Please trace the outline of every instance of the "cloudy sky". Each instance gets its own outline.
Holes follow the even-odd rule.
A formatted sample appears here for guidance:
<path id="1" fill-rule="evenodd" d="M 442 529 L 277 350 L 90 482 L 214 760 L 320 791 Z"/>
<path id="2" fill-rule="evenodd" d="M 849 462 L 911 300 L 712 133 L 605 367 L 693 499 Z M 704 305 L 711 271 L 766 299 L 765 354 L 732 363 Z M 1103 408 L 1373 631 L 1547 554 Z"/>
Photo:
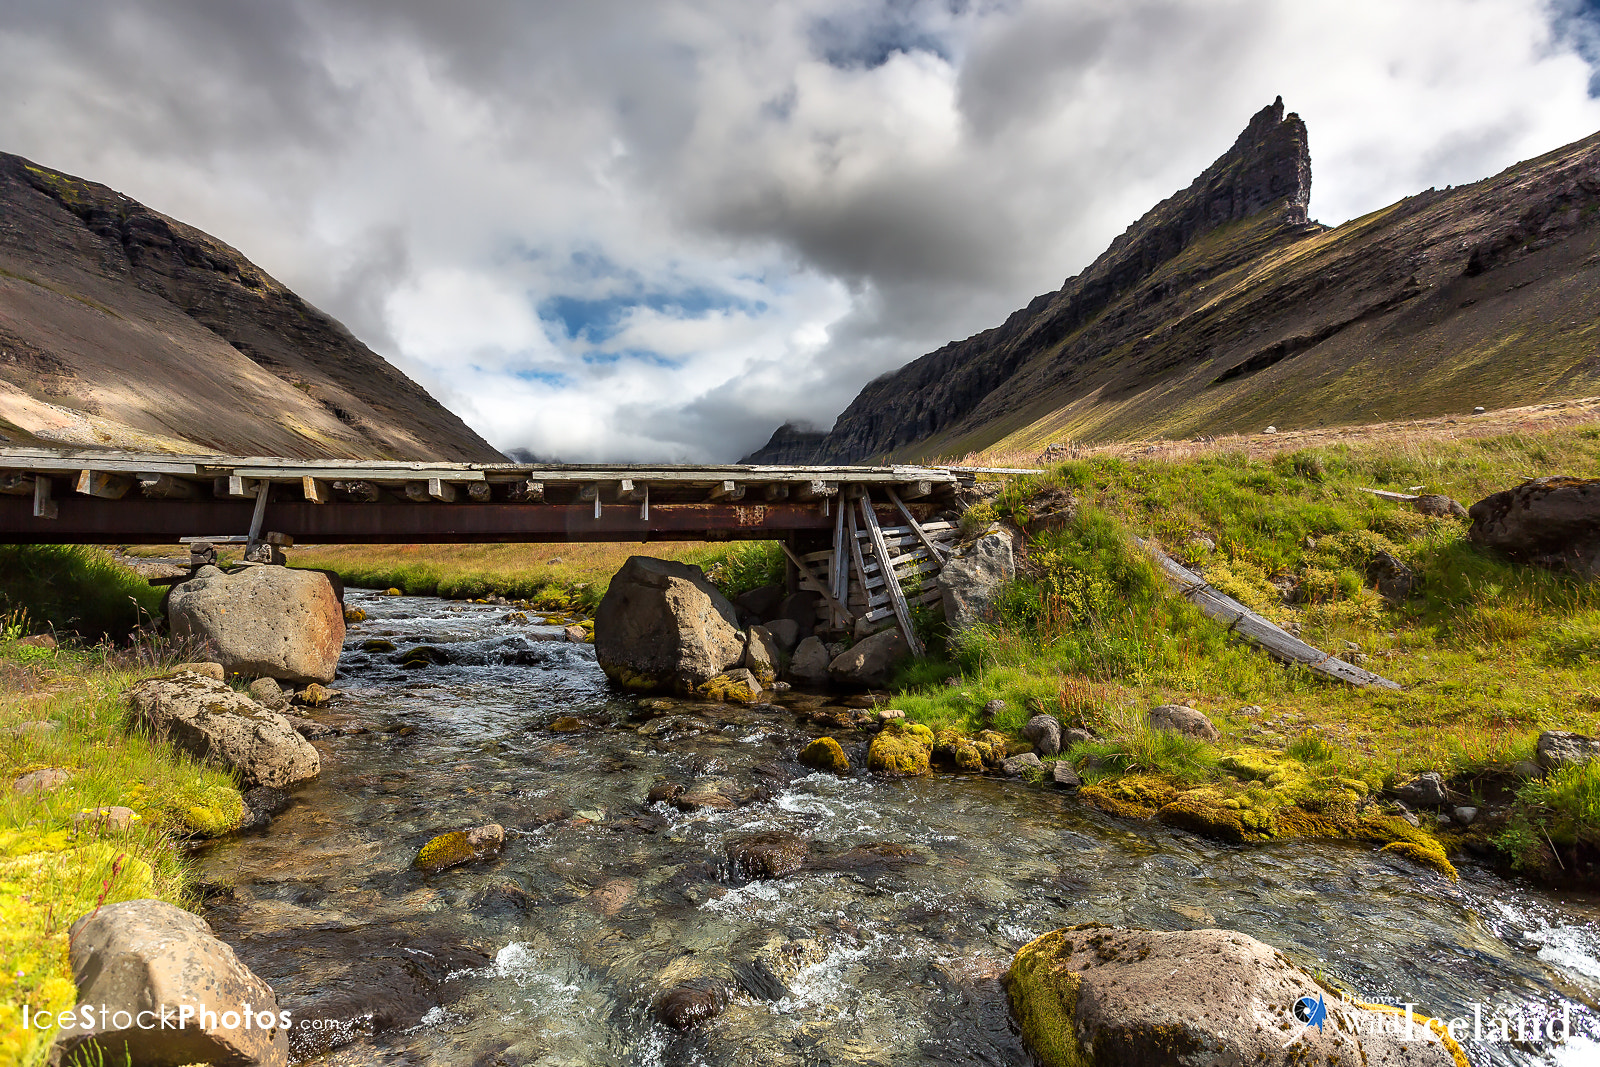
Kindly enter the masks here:
<path id="1" fill-rule="evenodd" d="M 206 0 L 7 0 L 0 18 L 0 148 L 110 185 L 229 242 L 406 370 L 496 445 L 564 459 L 728 460 L 759 444 L 786 418 L 827 426 L 867 380 L 943 343 L 985 328 L 1082 268 L 1140 213 L 1187 182 L 1230 144 L 1251 114 L 1279 95 L 1308 122 L 1313 160 L 1312 216 L 1336 224 L 1423 188 L 1463 183 L 1600 130 L 1600 0 Z"/>

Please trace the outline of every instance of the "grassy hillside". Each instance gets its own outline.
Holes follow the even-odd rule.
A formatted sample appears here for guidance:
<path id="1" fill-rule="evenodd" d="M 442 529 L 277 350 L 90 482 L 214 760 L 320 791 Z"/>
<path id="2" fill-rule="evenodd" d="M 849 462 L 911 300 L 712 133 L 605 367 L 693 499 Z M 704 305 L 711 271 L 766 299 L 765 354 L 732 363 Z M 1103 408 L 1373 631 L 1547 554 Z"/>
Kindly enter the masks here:
<path id="1" fill-rule="evenodd" d="M 1006 700 L 1000 728 L 1015 730 L 1039 710 L 1092 729 L 1106 739 L 1068 754 L 1109 808 L 1150 815 L 1197 789 L 1207 804 L 1235 803 L 1220 833 L 1245 838 L 1301 831 L 1306 809 L 1352 804 L 1416 771 L 1438 769 L 1487 798 L 1522 786 L 1508 776 L 1545 728 L 1593 732 L 1600 723 L 1600 586 L 1490 557 L 1467 542 L 1465 521 L 1428 517 L 1360 490 L 1421 487 L 1469 503 L 1536 473 L 1591 474 L 1600 468 L 1600 426 L 1589 425 L 1463 440 L 1416 438 L 1254 455 L 1242 450 L 1211 450 L 1176 461 L 1103 455 L 1052 466 L 1046 474 L 1015 480 L 977 517 L 1006 519 L 1029 531 L 1024 574 L 1005 597 L 996 626 L 909 670 L 899 702 L 922 722 L 976 729 L 986 701 Z M 1357 690 L 1284 667 L 1229 636 L 1163 585 L 1131 535 L 1153 539 L 1216 586 L 1320 648 L 1357 660 L 1403 686 L 1399 692 Z M 1600 840 L 1583 796 L 1588 779 L 1539 787 L 1566 790 L 1560 806 L 1529 793 L 1554 845 L 1573 848 Z M 1216 745 L 1175 741 L 1141 726 L 1148 707 L 1184 703 L 1208 713 L 1223 734 Z M 1420 578 L 1416 594 L 1400 605 L 1388 604 L 1367 581 L 1367 564 L 1380 549 L 1406 562 Z M 1078 501 L 1075 521 L 1056 528 L 1035 527 L 1030 509 L 1065 492 Z M 1550 861 L 1550 847 L 1529 838 L 1512 851 L 1525 866 Z M 1120 793 L 1092 785 L 1100 777 L 1123 783 Z"/>

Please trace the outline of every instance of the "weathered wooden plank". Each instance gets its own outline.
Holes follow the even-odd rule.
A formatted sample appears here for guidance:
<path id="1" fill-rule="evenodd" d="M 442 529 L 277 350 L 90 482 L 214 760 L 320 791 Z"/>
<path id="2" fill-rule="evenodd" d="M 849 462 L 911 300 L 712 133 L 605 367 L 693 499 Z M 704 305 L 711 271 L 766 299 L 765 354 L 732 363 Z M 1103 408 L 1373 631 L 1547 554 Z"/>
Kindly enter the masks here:
<path id="1" fill-rule="evenodd" d="M 1397 683 L 1321 651 L 1289 633 L 1207 584 L 1203 578 L 1179 564 L 1152 543 L 1138 540 L 1162 568 L 1164 575 L 1177 591 L 1208 616 L 1280 660 L 1305 666 L 1314 673 L 1334 680 L 1369 688 L 1401 689 Z"/>
<path id="2" fill-rule="evenodd" d="M 513 502 L 524 503 L 536 503 L 544 500 L 544 483 L 530 478 L 524 478 L 507 484 L 507 498 Z"/>
<path id="3" fill-rule="evenodd" d="M 900 496 L 904 499 L 912 500 L 926 497 L 933 494 L 933 482 L 929 479 L 921 479 L 911 482 L 903 483 L 900 488 Z M 895 499 L 894 486 L 887 487 L 891 500 Z"/>
<path id="4" fill-rule="evenodd" d="M 913 656 L 921 656 L 923 652 L 922 646 L 914 631 L 908 606 L 897 582 L 888 580 L 887 586 L 902 634 Z M 862 515 L 868 529 L 872 534 L 877 556 L 881 560 L 887 561 L 889 557 L 870 499 L 863 493 L 859 501 Z"/>
<path id="5" fill-rule="evenodd" d="M 39 476 L 34 478 L 33 514 L 34 518 L 51 519 L 57 519 L 59 515 L 59 506 L 52 498 L 53 487 L 51 478 L 47 476 Z"/>
<path id="6" fill-rule="evenodd" d="M 648 482 L 625 478 L 617 482 L 616 497 L 617 501 L 622 502 L 638 503 L 644 499 L 648 489 Z"/>
<path id="7" fill-rule="evenodd" d="M 854 615 L 835 599 L 832 594 L 823 583 L 818 581 L 812 574 L 794 555 L 787 545 L 780 541 L 779 545 L 783 552 L 797 567 L 801 584 L 819 593 L 831 607 L 838 611 L 841 616 L 846 619 L 853 619 Z"/>
<path id="8" fill-rule="evenodd" d="M 427 481 L 427 494 L 429 498 L 443 502 L 452 503 L 457 500 L 457 485 L 441 478 L 431 477 Z"/>
<path id="9" fill-rule="evenodd" d="M 404 496 L 413 503 L 429 503 L 432 499 L 428 491 L 428 483 L 424 481 L 411 481 L 404 484 L 403 489 Z"/>
<path id="10" fill-rule="evenodd" d="M 193 499 L 199 494 L 199 486 L 195 482 L 159 472 L 143 472 L 138 477 L 141 492 L 148 499 Z"/>
<path id="11" fill-rule="evenodd" d="M 90 469 L 82 469 L 79 473 L 76 483 L 76 491 L 83 495 L 112 500 L 121 499 L 136 484 L 135 479 L 130 476 Z"/>
<path id="12" fill-rule="evenodd" d="M 307 502 L 317 504 L 324 504 L 329 501 L 331 493 L 331 486 L 326 481 L 309 476 L 304 476 L 301 480 L 302 496 Z"/>
<path id="13" fill-rule="evenodd" d="M 796 498 L 803 501 L 832 497 L 839 493 L 839 482 L 820 479 L 807 479 L 798 483 L 795 487 L 793 493 Z"/>
<path id="14" fill-rule="evenodd" d="M 935 542 L 930 534 L 920 525 L 892 487 L 885 489 L 889 498 L 905 519 L 915 537 L 922 542 L 937 561 L 942 565 L 945 557 L 941 549 Z M 929 495 L 931 491 L 931 483 L 917 483 L 927 487 L 926 491 L 918 495 Z"/>
<path id="15" fill-rule="evenodd" d="M 489 502 L 492 497 L 492 491 L 490 485 L 486 482 L 472 482 L 466 483 L 466 491 L 471 500 L 478 503 Z"/>
<path id="16" fill-rule="evenodd" d="M 215 478 L 213 482 L 213 495 L 218 498 L 231 499 L 243 499 L 254 498 L 257 494 L 261 483 L 254 479 L 249 479 L 235 474 Z"/>
<path id="17" fill-rule="evenodd" d="M 1368 493 L 1384 499 L 1399 502 L 1413 502 L 1419 498 L 1416 494 L 1402 493 L 1361 487 L 1360 491 Z"/>
<path id="18" fill-rule="evenodd" d="M 731 480 L 720 480 L 711 487 L 708 499 L 715 501 L 733 502 L 743 499 L 747 488 L 744 484 Z"/>
<path id="19" fill-rule="evenodd" d="M 791 486 L 785 483 L 775 482 L 764 485 L 761 493 L 766 501 L 773 502 L 787 499 L 791 491 Z"/>
<path id="20" fill-rule="evenodd" d="M 0 494 L 22 496 L 31 495 L 34 491 L 34 475 L 19 471 L 0 472 Z"/>
<path id="21" fill-rule="evenodd" d="M 341 480 L 331 482 L 334 492 L 340 494 L 342 498 L 358 503 L 376 503 L 381 499 L 382 493 L 380 488 L 374 483 L 364 480 Z"/>

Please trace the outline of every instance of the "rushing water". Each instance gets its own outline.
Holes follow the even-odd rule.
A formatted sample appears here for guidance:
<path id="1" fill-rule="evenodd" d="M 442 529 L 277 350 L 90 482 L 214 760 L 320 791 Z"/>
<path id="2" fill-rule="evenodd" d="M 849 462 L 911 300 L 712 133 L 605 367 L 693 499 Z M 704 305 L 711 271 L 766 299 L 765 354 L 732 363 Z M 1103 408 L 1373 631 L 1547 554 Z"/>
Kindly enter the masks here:
<path id="1" fill-rule="evenodd" d="M 1600 903 L 1540 892 L 1466 865 L 1457 884 L 1368 848 L 1295 842 L 1236 848 L 1153 825 L 1124 825 L 1061 795 L 1014 782 L 943 775 L 902 782 L 811 774 L 793 758 L 817 730 L 799 725 L 791 709 L 707 706 L 666 732 L 633 700 L 610 693 L 589 647 L 556 641 L 560 628 L 504 621 L 505 608 L 350 593 L 370 619 L 352 627 L 338 683 L 346 699 L 319 718 L 347 730 L 322 742 L 323 772 L 266 831 L 215 844 L 200 858 L 206 880 L 235 887 L 213 899 L 206 916 L 302 1024 L 295 1048 L 333 1063 L 564 1064 L 1028 1064 L 1012 1028 L 999 979 L 1017 946 L 1041 932 L 1085 920 L 1164 929 L 1227 927 L 1259 937 L 1369 998 L 1410 1002 L 1431 1015 L 1540 1020 L 1566 1011 L 1583 1032 L 1600 1034 Z M 504 824 L 509 838 L 500 859 L 425 877 L 410 867 L 417 848 L 437 832 L 488 822 Z M 781 879 L 744 882 L 726 861 L 726 842 L 777 829 L 811 841 L 812 867 Z M 743 977 L 745 986 L 714 1021 L 681 1035 L 655 1021 L 651 1004 L 682 980 Z M 1600 1064 L 1600 1043 L 1471 1041 L 1474 1064 Z M 686 813 L 644 797 L 660 777 L 727 795 L 737 806 Z M 397 660 L 418 643 L 438 647 L 447 663 L 407 670 Z M 398 653 L 362 652 L 374 637 L 395 641 Z M 561 716 L 579 716 L 583 729 L 553 732 Z"/>

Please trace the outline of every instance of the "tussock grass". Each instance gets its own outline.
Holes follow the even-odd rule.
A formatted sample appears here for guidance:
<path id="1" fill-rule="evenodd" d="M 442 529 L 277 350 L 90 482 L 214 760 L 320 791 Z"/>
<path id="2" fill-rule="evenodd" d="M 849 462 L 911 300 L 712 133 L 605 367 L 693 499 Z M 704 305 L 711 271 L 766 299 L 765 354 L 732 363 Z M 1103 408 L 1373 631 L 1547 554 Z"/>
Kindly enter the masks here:
<path id="1" fill-rule="evenodd" d="M 1447 494 L 1467 504 L 1532 476 L 1600 470 L 1600 431 L 1590 424 L 1454 440 L 1418 436 L 1252 455 L 1242 450 L 1204 450 L 1174 461 L 1103 452 L 1009 482 L 991 506 L 994 516 L 1028 525 L 1030 501 L 1066 489 L 1079 503 L 1075 521 L 1030 535 L 1021 576 L 1002 596 L 994 624 L 947 646 L 943 658 L 914 665 L 902 674 L 896 704 L 929 725 L 975 727 L 986 700 L 1007 701 L 1000 729 L 1017 730 L 1033 713 L 1048 712 L 1117 740 L 1071 754 L 1120 771 L 1163 774 L 1180 783 L 1211 774 L 1203 754 L 1145 741 L 1136 722 L 1151 705 L 1184 702 L 1207 713 L 1222 732 L 1217 751 L 1262 746 L 1306 765 L 1380 783 L 1431 768 L 1461 774 L 1506 769 L 1529 756 L 1543 728 L 1593 733 L 1600 722 L 1600 585 L 1497 558 L 1471 545 L 1465 520 L 1428 517 L 1360 490 L 1367 488 Z M 1132 536 L 1153 540 L 1226 592 L 1322 649 L 1353 659 L 1403 685 L 1401 692 L 1357 690 L 1289 668 L 1236 641 L 1164 587 Z M 1386 603 L 1367 579 L 1367 563 L 1383 550 L 1414 570 L 1418 587 L 1401 605 Z M 1582 784 L 1562 781 L 1540 803 L 1586 827 L 1593 814 Z"/>
<path id="2" fill-rule="evenodd" d="M 0 641 L 0 835 L 0 1062 L 30 1065 L 44 1062 L 53 1033 L 21 1028 L 21 1009 L 56 1011 L 70 1007 L 77 999 L 67 956 L 69 926 L 102 904 L 153 897 L 182 905 L 187 901 L 188 876 L 178 844 L 183 837 L 237 827 L 244 809 L 232 777 L 198 765 L 167 747 L 128 731 L 123 690 L 193 651 L 147 645 L 137 649 L 50 650 L 18 645 L 15 626 Z M 140 816 L 128 830 L 74 826 L 74 816 L 98 807 L 130 807 Z M 50 767 L 69 771 L 71 780 L 51 791 L 17 795 L 10 786 L 22 774 Z"/>
<path id="3" fill-rule="evenodd" d="M 646 555 L 701 565 L 715 585 L 731 596 L 764 583 L 783 580 L 783 557 L 775 542 L 665 542 L 644 544 L 606 543 L 439 545 L 306 546 L 290 549 L 290 565 L 333 570 L 349 585 L 360 588 L 398 588 L 408 594 L 470 600 L 493 595 L 525 601 L 542 610 L 592 613 L 607 588 L 611 577 L 631 555 Z"/>
<path id="4" fill-rule="evenodd" d="M 116 562 L 102 549 L 73 545 L 0 545 L 0 616 L 26 612 L 28 624 L 37 629 L 52 630 L 63 636 L 74 635 L 87 642 L 126 639 L 135 629 L 150 622 L 157 613 L 163 592 Z"/>

